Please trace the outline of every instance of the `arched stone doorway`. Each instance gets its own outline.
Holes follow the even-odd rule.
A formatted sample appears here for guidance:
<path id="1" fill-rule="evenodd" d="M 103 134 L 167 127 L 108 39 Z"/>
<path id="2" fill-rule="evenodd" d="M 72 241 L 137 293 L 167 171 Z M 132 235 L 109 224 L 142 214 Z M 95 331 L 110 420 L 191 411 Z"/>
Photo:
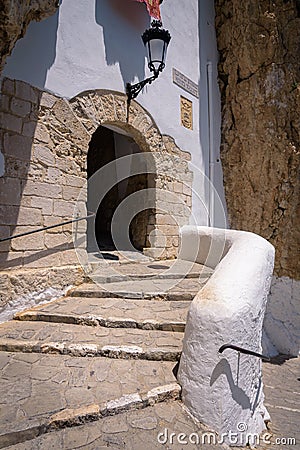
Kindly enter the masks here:
<path id="1" fill-rule="evenodd" d="M 103 197 L 99 204 L 95 221 L 88 221 L 88 231 L 87 235 L 88 239 L 87 246 L 89 252 L 108 250 L 115 250 L 115 244 L 112 233 L 112 221 L 115 211 L 124 200 L 129 198 L 131 194 L 143 190 L 143 195 L 149 198 L 149 190 L 155 186 L 155 174 L 146 172 L 138 174 L 130 174 L 130 164 L 132 155 L 139 155 L 143 160 L 143 154 L 140 148 L 131 136 L 120 128 L 100 125 L 93 134 L 90 142 L 87 157 L 87 175 L 88 181 L 92 176 L 97 177 L 97 171 L 99 174 L 97 182 L 98 189 L 91 189 L 88 182 L 87 203 L 87 209 L 90 211 L 95 200 L 91 196 L 99 197 L 99 191 L 101 191 L 101 170 L 107 165 L 111 165 L 114 173 L 118 168 L 113 166 L 114 162 L 119 158 L 128 157 L 124 164 L 129 165 L 128 170 L 128 177 L 114 184 Z M 143 251 L 150 246 L 149 235 L 151 231 L 150 223 L 154 224 L 155 210 L 144 205 L 145 209 L 137 213 L 133 218 L 129 226 L 129 237 L 132 245 L 136 250 Z M 148 151 L 147 160 L 149 160 L 150 153 Z M 118 250 L 128 250 L 125 248 L 118 248 Z M 153 207 L 155 203 L 155 199 L 153 197 Z"/>
<path id="2" fill-rule="evenodd" d="M 84 152 L 92 151 L 93 146 L 97 147 L 97 140 L 105 128 L 115 133 L 115 137 L 121 135 L 132 140 L 142 154 L 151 154 L 156 168 L 150 182 L 149 177 L 140 184 L 142 189 L 152 187 L 155 191 L 155 204 L 152 213 L 147 210 L 146 215 L 141 214 L 132 221 L 130 232 L 134 246 L 140 250 L 151 246 L 147 253 L 154 257 L 163 258 L 175 257 L 177 255 L 179 240 L 179 227 L 188 223 L 191 212 L 192 194 L 192 173 L 188 165 L 190 154 L 179 149 L 172 138 L 161 134 L 150 114 L 135 101 L 132 101 L 128 112 L 126 95 L 115 92 L 98 90 L 80 94 L 68 102 L 70 108 L 76 119 L 87 131 L 89 136 L 88 140 L 81 141 L 77 140 L 77 145 L 85 146 Z M 127 193 L 138 190 L 135 181 Z M 145 237 L 146 222 L 147 224 L 147 232 Z M 108 141 L 109 132 L 106 131 Z M 110 221 L 106 220 L 106 226 Z M 151 242 L 148 241 L 151 234 Z M 105 162 L 104 158 L 101 164 Z"/>

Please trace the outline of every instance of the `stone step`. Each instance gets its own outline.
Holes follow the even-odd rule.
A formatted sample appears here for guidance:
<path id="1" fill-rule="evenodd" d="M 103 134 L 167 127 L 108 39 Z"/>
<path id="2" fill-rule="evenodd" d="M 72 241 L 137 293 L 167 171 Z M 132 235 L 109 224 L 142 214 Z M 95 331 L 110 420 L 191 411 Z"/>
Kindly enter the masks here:
<path id="1" fill-rule="evenodd" d="M 52 431 L 74 426 L 101 419 L 128 411 L 139 409 L 170 399 L 178 399 L 180 394 L 180 387 L 175 381 L 172 371 L 174 363 L 159 361 L 159 362 L 136 360 L 113 360 L 106 358 L 83 358 L 64 356 L 21 353 L 12 353 L 0 352 L 0 358 L 1 378 L 0 389 L 1 406 L 0 441 L 0 448 L 20 443 Z M 29 448 L 34 448 L 27 442 Z"/>
<path id="2" fill-rule="evenodd" d="M 183 333 L 152 330 L 146 330 L 118 328 L 92 327 L 61 323 L 54 323 L 26 321 L 14 321 L 0 324 L 0 351 L 15 352 L 57 354 L 75 356 L 97 356 L 115 358 L 175 361 L 179 359 L 182 348 Z"/>
<path id="3" fill-rule="evenodd" d="M 145 273 L 139 274 L 117 275 L 111 274 L 106 276 L 97 274 L 96 272 L 92 270 L 89 277 L 88 275 L 85 279 L 87 283 L 95 281 L 99 283 L 115 283 L 128 281 L 151 280 L 175 280 L 181 277 L 180 273 L 156 274 L 151 274 Z M 204 274 L 201 276 L 197 272 L 193 273 L 190 273 L 183 277 L 186 279 L 196 279 L 201 278 L 206 279 L 208 275 Z"/>
<path id="4" fill-rule="evenodd" d="M 7 447 L 7 450 L 81 450 L 118 450 L 122 449 L 129 450 L 198 450 L 226 450 L 230 448 L 223 444 L 218 444 L 220 437 L 192 417 L 183 406 L 180 400 L 156 403 L 150 408 L 127 411 L 120 415 L 104 417 L 100 420 L 77 426 L 54 430 L 24 443 Z M 265 446 L 265 449 L 273 446 Z"/>
<path id="5" fill-rule="evenodd" d="M 38 321 L 73 324 L 96 326 L 115 328 L 119 327 L 124 328 L 137 328 L 147 330 L 158 330 L 183 332 L 185 327 L 186 318 L 190 303 L 186 301 L 182 302 L 179 301 L 171 302 L 144 300 L 135 300 L 116 298 L 100 298 L 66 297 L 16 314 L 14 319 L 25 321 Z"/>
<path id="6" fill-rule="evenodd" d="M 90 277 L 87 277 L 87 281 L 91 278 L 99 283 L 110 283 L 128 281 L 133 281 L 143 279 L 162 280 L 200 278 L 206 280 L 210 277 L 213 271 L 211 268 L 204 266 L 200 264 L 176 259 L 177 260 L 167 260 L 142 263 L 132 263 L 112 262 L 108 263 L 104 261 L 96 263 L 92 262 L 89 264 L 90 268 Z"/>
<path id="7" fill-rule="evenodd" d="M 179 301 L 191 301 L 194 297 L 205 284 L 207 280 L 199 279 L 171 279 L 167 280 L 141 280 L 112 283 L 84 283 L 70 292 L 70 295 L 76 297 L 87 297 L 102 298 L 117 297 L 133 299 L 154 300 Z"/>

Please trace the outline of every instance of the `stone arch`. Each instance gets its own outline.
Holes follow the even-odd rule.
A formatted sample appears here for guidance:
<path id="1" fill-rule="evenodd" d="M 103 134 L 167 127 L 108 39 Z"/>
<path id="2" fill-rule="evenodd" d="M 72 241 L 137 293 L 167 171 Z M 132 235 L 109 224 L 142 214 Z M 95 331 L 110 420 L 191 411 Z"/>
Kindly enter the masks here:
<path id="1" fill-rule="evenodd" d="M 113 125 L 118 127 L 129 133 L 140 147 L 144 151 L 159 152 L 163 147 L 163 139 L 161 134 L 151 115 L 135 101 L 131 103 L 128 113 L 128 121 L 127 118 L 127 97 L 123 94 L 117 92 L 102 90 L 84 92 L 71 99 L 69 104 L 74 114 L 81 122 L 91 135 L 101 125 Z"/>
<path id="2" fill-rule="evenodd" d="M 188 223 L 190 214 L 192 174 L 188 166 L 190 154 L 180 149 L 172 138 L 161 134 L 151 115 L 140 105 L 134 100 L 131 104 L 127 112 L 127 97 L 122 93 L 104 90 L 94 90 L 81 93 L 69 100 L 55 97 L 49 94 L 43 93 L 37 129 L 37 138 L 48 139 L 52 152 L 60 159 L 60 163 L 64 164 L 63 157 L 66 156 L 72 160 L 77 168 L 76 176 L 81 178 L 80 186 L 85 186 L 87 175 L 86 163 L 89 144 L 93 135 L 99 126 L 112 126 L 127 132 L 134 140 L 143 152 L 151 152 L 154 158 L 156 169 L 154 186 L 155 190 L 155 217 L 151 219 L 147 229 L 151 239 L 151 248 L 147 253 L 157 257 L 176 257 L 179 238 L 179 227 Z M 166 191 L 170 198 L 166 200 Z"/>

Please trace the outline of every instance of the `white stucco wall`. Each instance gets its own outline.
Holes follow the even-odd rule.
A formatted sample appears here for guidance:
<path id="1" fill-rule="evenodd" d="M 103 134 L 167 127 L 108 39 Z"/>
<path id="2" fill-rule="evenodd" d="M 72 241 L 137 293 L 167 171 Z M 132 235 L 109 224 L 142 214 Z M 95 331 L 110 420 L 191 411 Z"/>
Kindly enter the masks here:
<path id="1" fill-rule="evenodd" d="M 288 277 L 275 277 L 274 275 L 272 282 L 267 306 L 266 315 L 264 323 L 264 327 L 266 338 L 263 343 L 266 351 L 291 355 L 292 356 L 300 356 L 300 281 L 294 280 Z M 276 347 L 269 348 L 269 341 Z"/>
<path id="2" fill-rule="evenodd" d="M 136 28 L 112 10 L 109 0 L 62 0 L 60 8 L 56 14 L 40 23 L 31 23 L 24 38 L 18 41 L 12 54 L 8 59 L 2 76 L 25 81 L 35 86 L 70 99 L 82 91 L 97 89 L 106 89 L 124 92 L 126 82 L 135 82 L 149 76 L 146 60 L 146 53 L 140 36 L 150 22 L 144 5 L 137 3 L 135 7 L 144 9 L 141 26 Z M 170 31 L 172 38 L 168 52 L 166 68 L 157 80 L 140 94 L 137 100 L 154 118 L 161 132 L 174 137 L 178 146 L 192 154 L 192 168 L 208 175 L 209 154 L 208 133 L 208 110 L 206 66 L 208 61 L 212 61 L 213 71 L 213 87 L 214 145 L 215 156 L 214 161 L 215 184 L 224 203 L 221 167 L 218 158 L 220 135 L 220 101 L 217 83 L 217 54 L 214 27 L 214 6 L 212 0 L 189 0 L 188 5 L 180 0 L 165 0 L 161 7 L 164 28 Z M 198 224 L 208 224 L 207 214 L 209 193 L 202 176 L 196 173 L 194 179 L 194 187 L 197 192 L 193 197 L 193 212 Z M 199 100 L 172 82 L 172 72 L 173 66 L 200 86 L 200 96 Z M 193 102 L 193 130 L 185 129 L 180 122 L 180 94 Z M 216 225 L 224 226 L 223 213 L 221 212 L 222 220 L 218 224 L 218 213 L 216 217 Z"/>

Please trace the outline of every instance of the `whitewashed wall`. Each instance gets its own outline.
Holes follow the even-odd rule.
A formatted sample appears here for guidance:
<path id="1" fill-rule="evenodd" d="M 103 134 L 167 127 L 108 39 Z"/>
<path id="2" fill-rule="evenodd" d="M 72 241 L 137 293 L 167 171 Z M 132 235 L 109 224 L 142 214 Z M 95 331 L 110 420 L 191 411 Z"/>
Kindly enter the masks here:
<path id="1" fill-rule="evenodd" d="M 109 0 L 62 0 L 60 8 L 55 15 L 39 23 L 31 23 L 25 37 L 18 41 L 12 55 L 8 59 L 2 76 L 22 80 L 63 97 L 70 98 L 83 91 L 97 89 L 106 89 L 124 92 L 126 82 L 135 82 L 149 76 L 146 60 L 145 50 L 140 36 L 150 21 L 144 6 L 138 3 L 137 8 L 144 8 L 144 22 L 138 30 L 112 11 Z M 220 136 L 220 101 L 217 83 L 217 55 L 214 25 L 214 8 L 212 0 L 189 0 L 188 4 L 180 0 L 164 0 L 161 9 L 164 27 L 168 29 L 172 36 L 165 70 L 156 81 L 139 95 L 138 100 L 154 118 L 161 132 L 174 137 L 178 146 L 192 154 L 192 167 L 195 172 L 194 187 L 200 197 L 195 194 L 193 198 L 193 213 L 198 224 L 207 224 L 208 190 L 201 173 L 208 174 L 208 157 L 209 145 L 207 83 L 206 65 L 208 61 L 212 61 L 213 73 L 213 112 L 214 118 L 215 184 L 224 204 L 221 164 L 218 160 Z M 179 70 L 200 86 L 200 96 L 199 100 L 172 83 L 172 67 Z M 180 94 L 193 101 L 193 130 L 185 129 L 180 123 Z M 215 225 L 224 226 L 223 206 L 217 215 Z"/>
<path id="2" fill-rule="evenodd" d="M 272 282 L 269 296 L 264 324 L 265 337 L 263 341 L 264 351 L 272 355 L 278 353 L 287 354 L 295 357 L 300 356 L 300 281 L 292 279 L 288 277 L 278 277 L 274 276 Z"/>

